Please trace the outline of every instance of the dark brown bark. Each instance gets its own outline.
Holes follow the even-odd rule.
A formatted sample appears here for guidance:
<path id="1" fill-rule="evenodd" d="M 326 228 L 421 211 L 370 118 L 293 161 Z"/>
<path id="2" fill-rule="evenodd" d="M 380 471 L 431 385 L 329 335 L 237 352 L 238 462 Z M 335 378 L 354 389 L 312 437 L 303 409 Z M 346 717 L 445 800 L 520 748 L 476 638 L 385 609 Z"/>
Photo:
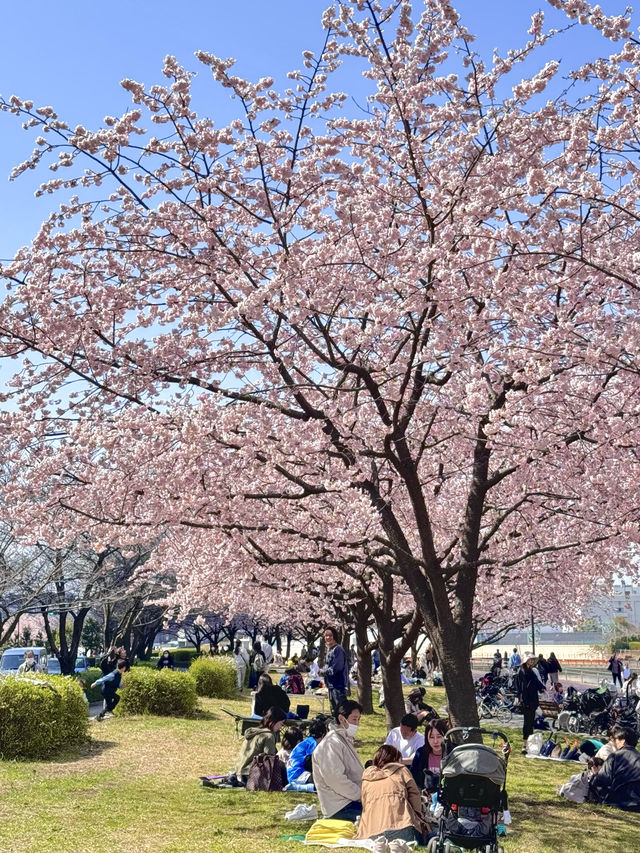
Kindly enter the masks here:
<path id="1" fill-rule="evenodd" d="M 370 620 L 370 613 L 364 601 L 359 601 L 351 608 L 354 619 L 354 632 L 356 640 L 357 652 L 358 694 L 358 701 L 362 705 L 364 714 L 373 714 L 372 671 L 372 651 L 375 644 L 368 639 L 368 628 Z"/>

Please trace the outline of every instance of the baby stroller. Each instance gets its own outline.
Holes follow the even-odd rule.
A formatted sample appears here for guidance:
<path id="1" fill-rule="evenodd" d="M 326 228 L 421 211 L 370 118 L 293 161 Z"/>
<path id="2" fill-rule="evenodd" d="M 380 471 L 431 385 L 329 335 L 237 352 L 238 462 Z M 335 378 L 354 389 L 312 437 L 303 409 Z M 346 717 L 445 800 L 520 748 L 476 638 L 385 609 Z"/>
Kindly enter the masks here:
<path id="1" fill-rule="evenodd" d="M 511 748 L 507 736 L 501 731 L 471 727 L 451 729 L 445 736 L 445 745 L 451 749 L 443 760 L 437 795 L 438 805 L 443 808 L 439 818 L 438 835 L 429 841 L 428 853 L 451 853 L 457 849 L 479 851 L 483 853 L 503 853 L 503 848 L 499 845 L 497 828 L 499 813 L 507 809 L 506 775 L 508 758 Z M 492 738 L 494 745 L 499 738 L 501 746 L 498 750 L 480 743 L 471 742 L 472 736 L 481 741 L 483 734 Z M 458 746 L 450 747 L 455 741 L 459 741 Z"/>

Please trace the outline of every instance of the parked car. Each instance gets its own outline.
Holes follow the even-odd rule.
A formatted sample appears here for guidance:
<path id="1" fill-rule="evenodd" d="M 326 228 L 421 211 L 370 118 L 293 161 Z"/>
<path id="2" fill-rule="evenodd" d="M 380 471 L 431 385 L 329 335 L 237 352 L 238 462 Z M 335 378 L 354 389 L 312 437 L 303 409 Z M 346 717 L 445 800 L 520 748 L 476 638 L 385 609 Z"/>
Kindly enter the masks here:
<path id="1" fill-rule="evenodd" d="M 48 657 L 45 647 L 16 647 L 4 649 L 0 663 L 0 673 L 3 674 L 17 673 L 19 666 L 23 663 L 26 652 L 33 652 L 35 657 L 38 671 L 48 673 Z"/>
<path id="2" fill-rule="evenodd" d="M 57 658 L 52 656 L 48 662 L 48 674 L 60 674 L 61 672 L 60 662 Z M 80 656 L 76 658 L 74 671 L 77 673 L 86 671 L 88 668 L 87 662 L 85 656 Z"/>

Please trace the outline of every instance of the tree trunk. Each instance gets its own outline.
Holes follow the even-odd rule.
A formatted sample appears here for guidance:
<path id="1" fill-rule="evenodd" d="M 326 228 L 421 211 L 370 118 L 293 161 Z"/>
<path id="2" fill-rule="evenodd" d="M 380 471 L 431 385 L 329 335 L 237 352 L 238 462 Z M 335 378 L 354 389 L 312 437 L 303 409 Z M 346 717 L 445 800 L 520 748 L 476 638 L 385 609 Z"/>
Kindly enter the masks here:
<path id="1" fill-rule="evenodd" d="M 369 641 L 368 634 L 368 626 L 370 618 L 370 614 L 364 602 L 358 602 L 352 609 L 354 620 L 354 632 L 356 640 L 357 654 L 358 689 L 358 701 L 362 705 L 364 714 L 373 714 L 372 675 L 372 645 Z"/>
<path id="2" fill-rule="evenodd" d="M 358 701 L 362 706 L 364 714 L 373 714 L 372 675 L 372 653 L 365 648 L 363 649 L 358 645 L 357 661 L 358 683 Z"/>
<path id="3" fill-rule="evenodd" d="M 398 726 L 405 712 L 405 708 L 400 667 L 400 656 L 392 653 L 388 656 L 381 647 L 380 651 L 381 659 L 381 671 L 384 696 L 386 719 L 388 729 Z"/>
<path id="4" fill-rule="evenodd" d="M 435 632 L 431 634 L 434 649 L 441 666 L 449 711 L 454 726 L 479 726 L 479 721 L 477 710 L 476 695 L 470 663 L 471 648 L 457 636 L 440 636 L 440 632 Z"/>
<path id="5" fill-rule="evenodd" d="M 286 640 L 286 652 L 285 656 L 287 661 L 291 659 L 291 651 L 292 633 L 287 631 Z M 278 650 L 281 652 L 281 649 Z"/>

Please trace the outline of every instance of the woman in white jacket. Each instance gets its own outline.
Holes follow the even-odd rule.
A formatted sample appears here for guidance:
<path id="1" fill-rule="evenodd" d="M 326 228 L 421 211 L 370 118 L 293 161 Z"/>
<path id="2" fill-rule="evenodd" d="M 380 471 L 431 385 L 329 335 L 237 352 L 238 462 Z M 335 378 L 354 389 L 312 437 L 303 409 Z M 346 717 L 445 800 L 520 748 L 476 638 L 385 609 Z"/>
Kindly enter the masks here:
<path id="1" fill-rule="evenodd" d="M 319 743 L 313 754 L 313 777 L 323 815 L 327 818 L 354 820 L 362 812 L 361 793 L 363 766 L 355 750 L 353 739 L 357 731 L 362 709 L 360 704 L 351 700 L 346 700 L 340 704 L 336 711 L 336 720 L 329 732 Z"/>

